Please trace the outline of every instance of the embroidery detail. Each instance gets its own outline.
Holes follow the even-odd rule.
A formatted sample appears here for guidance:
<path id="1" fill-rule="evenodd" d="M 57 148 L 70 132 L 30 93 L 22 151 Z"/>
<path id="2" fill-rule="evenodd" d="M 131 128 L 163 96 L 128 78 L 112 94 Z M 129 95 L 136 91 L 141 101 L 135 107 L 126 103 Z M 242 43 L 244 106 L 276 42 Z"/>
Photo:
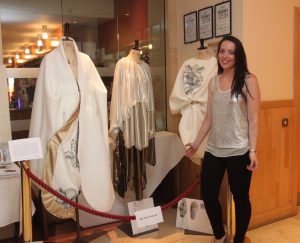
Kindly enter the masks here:
<path id="1" fill-rule="evenodd" d="M 60 187 L 58 191 L 63 195 L 69 199 L 74 200 L 75 202 L 76 197 L 78 194 L 75 189 L 71 188 L 69 188 L 65 190 Z M 66 203 L 60 199 L 58 198 L 57 197 L 55 201 L 59 204 L 59 205 L 65 209 L 70 208 L 72 207 L 67 203 Z"/>
<path id="2" fill-rule="evenodd" d="M 191 94 L 194 90 L 196 88 L 202 85 L 203 81 L 204 77 L 203 79 L 202 73 L 205 71 L 205 67 L 204 66 L 200 66 L 197 64 L 193 65 L 186 65 L 184 70 L 183 73 L 183 84 L 186 95 Z"/>
<path id="3" fill-rule="evenodd" d="M 67 160 L 71 160 L 71 166 L 74 168 L 78 168 L 80 167 L 79 162 L 77 156 L 77 134 L 71 141 L 71 151 L 67 151 L 63 154 L 65 154 L 65 159 Z"/>

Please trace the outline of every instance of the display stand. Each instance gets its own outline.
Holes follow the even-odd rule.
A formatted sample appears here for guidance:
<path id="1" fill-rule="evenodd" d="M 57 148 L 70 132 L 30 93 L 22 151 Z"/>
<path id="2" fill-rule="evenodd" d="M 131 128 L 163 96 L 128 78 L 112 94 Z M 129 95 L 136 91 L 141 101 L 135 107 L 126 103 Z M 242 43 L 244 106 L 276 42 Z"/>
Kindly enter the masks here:
<path id="1" fill-rule="evenodd" d="M 139 236 L 148 234 L 154 232 L 159 231 L 158 227 L 157 229 L 150 230 L 142 233 L 136 234 L 134 235 L 132 231 L 132 228 L 130 223 L 127 223 L 123 224 L 117 227 L 128 236 L 132 238 L 139 237 Z"/>
<path id="2" fill-rule="evenodd" d="M 75 208 L 76 225 L 76 235 L 77 235 L 76 239 L 72 242 L 77 243 L 86 243 L 89 242 L 83 239 L 81 239 L 80 235 L 80 231 L 79 212 L 78 208 Z M 78 196 L 76 196 L 76 203 L 78 203 Z"/>

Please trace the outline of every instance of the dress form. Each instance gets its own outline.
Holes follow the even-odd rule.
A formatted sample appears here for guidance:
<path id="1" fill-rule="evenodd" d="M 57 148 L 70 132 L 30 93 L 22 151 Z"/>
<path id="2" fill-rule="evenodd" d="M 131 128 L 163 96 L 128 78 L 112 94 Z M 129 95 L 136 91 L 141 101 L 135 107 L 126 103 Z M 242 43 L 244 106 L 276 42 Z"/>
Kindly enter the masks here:
<path id="1" fill-rule="evenodd" d="M 198 49 L 197 58 L 204 60 L 206 60 L 212 57 L 213 55 L 213 50 L 210 48 L 207 48 L 199 50 Z"/>
<path id="2" fill-rule="evenodd" d="M 71 41 L 65 40 L 67 41 L 63 41 L 63 47 L 65 55 L 67 59 L 67 61 L 71 69 L 75 79 L 77 82 L 78 77 L 77 60 L 75 52 L 74 45 L 73 41 Z"/>
<path id="3" fill-rule="evenodd" d="M 142 61 L 140 58 L 141 54 L 140 55 L 140 50 L 132 49 L 131 49 L 128 55 L 129 58 L 133 61 L 140 64 Z"/>

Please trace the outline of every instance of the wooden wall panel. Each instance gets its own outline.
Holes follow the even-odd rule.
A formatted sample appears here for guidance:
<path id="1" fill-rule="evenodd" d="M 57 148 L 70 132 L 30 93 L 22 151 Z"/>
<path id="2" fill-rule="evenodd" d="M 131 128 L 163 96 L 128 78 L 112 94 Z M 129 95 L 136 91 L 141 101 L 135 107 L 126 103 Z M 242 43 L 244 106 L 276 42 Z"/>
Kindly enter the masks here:
<path id="1" fill-rule="evenodd" d="M 251 228 L 266 224 L 292 215 L 296 213 L 296 169 L 293 154 L 294 145 L 293 140 L 295 135 L 294 130 L 294 115 L 293 102 L 281 101 L 277 101 L 272 104 L 272 102 L 263 103 L 261 107 L 260 114 L 259 133 L 257 149 L 257 153 L 260 164 L 258 170 L 254 172 L 251 187 L 252 215 L 251 224 Z M 282 127 L 282 119 L 288 119 L 288 127 Z"/>
<path id="2" fill-rule="evenodd" d="M 295 61 L 295 66 L 294 64 L 295 70 L 294 92 L 295 106 L 295 135 L 296 133 L 295 142 L 295 148 L 299 149 L 300 147 L 300 59 L 299 61 L 300 53 L 300 8 L 296 8 L 295 11 Z M 295 159 L 297 167 L 298 167 L 297 171 L 297 177 L 298 177 L 297 181 L 298 203 L 299 206 L 300 204 L 300 154 L 299 152 L 295 152 Z"/>

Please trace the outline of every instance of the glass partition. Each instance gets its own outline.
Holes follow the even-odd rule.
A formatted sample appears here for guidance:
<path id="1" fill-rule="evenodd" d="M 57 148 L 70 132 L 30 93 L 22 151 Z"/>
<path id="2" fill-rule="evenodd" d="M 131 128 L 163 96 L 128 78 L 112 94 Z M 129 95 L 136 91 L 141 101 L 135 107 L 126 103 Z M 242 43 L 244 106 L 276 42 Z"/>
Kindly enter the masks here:
<path id="1" fill-rule="evenodd" d="M 38 68 L 44 55 L 56 48 L 61 37 L 67 34 L 76 41 L 79 50 L 90 56 L 106 86 L 108 91 L 108 101 L 110 100 L 115 62 L 127 55 L 129 50 L 134 46 L 134 41 L 138 40 L 142 53 L 141 58 L 150 65 L 155 99 L 156 119 L 156 130 L 166 130 L 165 60 L 165 39 L 164 0 L 71 0 L 55 0 L 47 1 L 33 0 L 29 1 L 15 0 L 1 0 L 0 9 L 2 36 L 2 45 L 3 63 L 8 68 Z M 36 78 L 19 78 L 8 79 L 10 106 L 11 112 L 31 109 Z M 69 29 L 64 28 L 66 23 L 71 24 Z"/>

